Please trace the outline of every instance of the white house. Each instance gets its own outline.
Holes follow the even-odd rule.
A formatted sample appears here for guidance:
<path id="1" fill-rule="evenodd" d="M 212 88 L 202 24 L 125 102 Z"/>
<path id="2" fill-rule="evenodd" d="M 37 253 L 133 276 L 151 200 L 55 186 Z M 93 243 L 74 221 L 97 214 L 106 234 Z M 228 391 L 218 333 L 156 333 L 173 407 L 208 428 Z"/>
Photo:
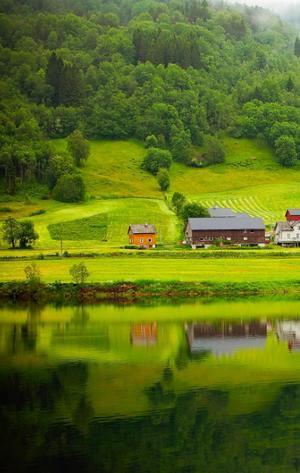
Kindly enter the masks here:
<path id="1" fill-rule="evenodd" d="M 277 222 L 275 227 L 274 234 L 275 232 L 274 240 L 276 244 L 284 246 L 300 246 L 300 221 L 287 221 L 283 222 Z"/>

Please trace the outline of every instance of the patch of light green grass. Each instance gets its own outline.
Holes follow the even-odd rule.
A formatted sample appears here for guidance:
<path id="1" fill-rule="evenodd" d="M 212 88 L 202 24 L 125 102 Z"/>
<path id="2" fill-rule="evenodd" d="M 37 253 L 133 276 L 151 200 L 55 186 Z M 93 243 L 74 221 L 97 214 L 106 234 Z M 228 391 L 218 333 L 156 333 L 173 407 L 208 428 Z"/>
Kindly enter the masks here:
<path id="1" fill-rule="evenodd" d="M 107 230 L 107 214 L 97 214 L 90 217 L 73 220 L 65 222 L 61 222 L 54 224 L 48 226 L 48 230 L 50 234 L 50 237 L 54 240 L 73 240 L 77 241 L 88 240 L 103 240 L 106 238 Z"/>
<path id="2" fill-rule="evenodd" d="M 82 171 L 86 186 L 89 194 L 98 197 L 112 198 L 119 197 L 152 197 L 159 198 L 161 195 L 156 179 L 150 174 L 141 170 L 141 164 L 146 152 L 145 148 L 137 141 L 129 140 L 130 141 L 120 140 L 113 141 L 105 140 L 95 140 L 90 142 L 91 152 L 86 164 Z M 60 150 L 67 150 L 67 145 L 66 140 L 61 139 L 51 141 Z"/>

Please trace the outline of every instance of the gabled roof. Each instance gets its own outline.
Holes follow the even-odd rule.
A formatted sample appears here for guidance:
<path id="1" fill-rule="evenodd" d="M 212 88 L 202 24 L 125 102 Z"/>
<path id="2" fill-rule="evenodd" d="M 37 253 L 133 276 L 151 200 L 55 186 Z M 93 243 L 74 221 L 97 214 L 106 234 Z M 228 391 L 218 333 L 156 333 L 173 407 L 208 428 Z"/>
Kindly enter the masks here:
<path id="1" fill-rule="evenodd" d="M 285 221 L 281 221 L 276 223 L 275 230 L 278 229 L 280 231 L 292 231 L 293 229 L 293 227 L 289 222 Z"/>
<path id="2" fill-rule="evenodd" d="M 130 232 L 134 234 L 156 234 L 157 232 L 155 225 L 151 224 L 131 224 L 128 229 L 128 233 Z"/>
<path id="3" fill-rule="evenodd" d="M 234 217 L 236 214 L 229 208 L 224 208 L 214 207 L 212 208 L 208 208 L 208 212 L 211 218 L 212 217 Z"/>
<path id="4" fill-rule="evenodd" d="M 291 215 L 296 216 L 300 216 L 300 209 L 288 209 L 286 213 L 286 216 L 288 212 Z"/>
<path id="5" fill-rule="evenodd" d="M 241 217 L 235 218 L 217 218 L 189 218 L 188 221 L 192 230 L 243 230 L 247 229 L 260 230 L 265 230 L 265 225 L 262 219 L 258 218 L 252 218 L 248 216 L 244 217 Z"/>

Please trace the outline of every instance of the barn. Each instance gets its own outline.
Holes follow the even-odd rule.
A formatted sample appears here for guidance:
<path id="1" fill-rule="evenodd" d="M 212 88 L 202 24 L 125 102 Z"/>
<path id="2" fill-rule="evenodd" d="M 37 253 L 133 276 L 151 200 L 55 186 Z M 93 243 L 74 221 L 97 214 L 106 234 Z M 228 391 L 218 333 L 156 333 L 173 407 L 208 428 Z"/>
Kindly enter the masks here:
<path id="1" fill-rule="evenodd" d="M 186 227 L 185 232 L 186 242 L 194 248 L 201 247 L 207 247 L 214 244 L 215 240 L 221 240 L 226 242 L 243 246 L 265 246 L 265 225 L 262 219 L 258 218 L 253 218 L 245 214 L 235 214 L 234 216 L 222 217 L 189 218 Z"/>

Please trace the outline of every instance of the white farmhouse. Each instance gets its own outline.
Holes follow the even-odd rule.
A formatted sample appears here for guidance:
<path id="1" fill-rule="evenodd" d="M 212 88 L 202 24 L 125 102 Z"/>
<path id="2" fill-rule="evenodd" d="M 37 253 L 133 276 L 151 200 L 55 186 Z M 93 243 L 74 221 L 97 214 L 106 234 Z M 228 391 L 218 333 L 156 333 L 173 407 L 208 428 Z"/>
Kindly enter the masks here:
<path id="1" fill-rule="evenodd" d="M 283 222 L 277 222 L 275 227 L 274 234 L 275 232 L 274 240 L 276 244 L 283 246 L 300 246 L 300 221 L 287 221 Z"/>

